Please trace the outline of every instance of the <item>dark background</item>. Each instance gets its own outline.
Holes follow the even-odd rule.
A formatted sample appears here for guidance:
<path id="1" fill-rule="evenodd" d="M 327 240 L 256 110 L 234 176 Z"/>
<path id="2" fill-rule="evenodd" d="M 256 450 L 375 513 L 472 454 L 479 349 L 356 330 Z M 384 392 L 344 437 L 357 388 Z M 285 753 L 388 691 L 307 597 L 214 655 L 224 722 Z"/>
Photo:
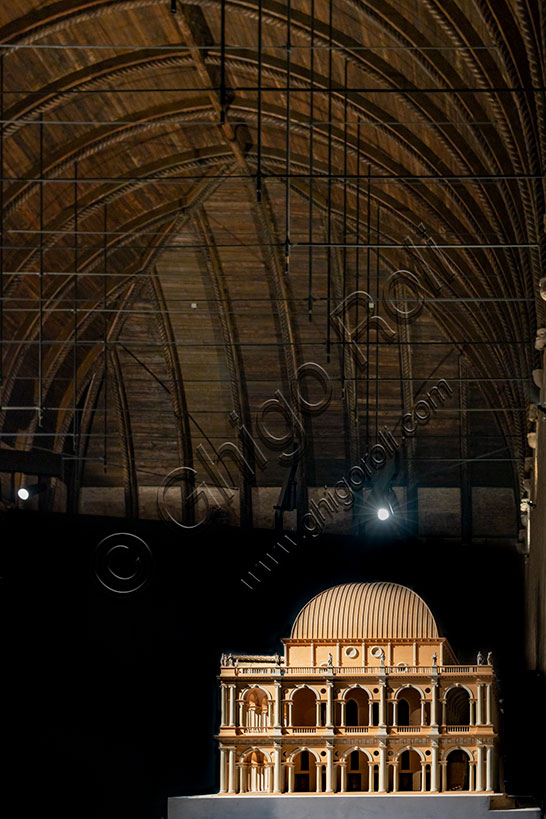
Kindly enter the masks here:
<path id="1" fill-rule="evenodd" d="M 544 727 L 544 712 L 536 677 L 524 670 L 524 638 L 523 557 L 508 547 L 408 539 L 385 528 L 383 537 L 324 536 L 296 548 L 271 572 L 262 570 L 255 590 L 246 589 L 240 579 L 276 540 L 273 532 L 212 526 L 192 536 L 163 523 L 11 511 L 2 518 L 2 566 L 6 699 L 6 724 L 14 729 L 8 750 L 17 774 L 16 796 L 22 804 L 32 792 L 47 813 L 107 818 L 167 819 L 167 796 L 216 792 L 218 777 L 214 734 L 218 725 L 217 674 L 221 652 L 280 653 L 280 638 L 289 636 L 291 624 L 301 607 L 317 592 L 342 582 L 385 580 L 409 585 L 426 600 L 461 662 L 474 661 L 477 651 L 493 651 L 504 704 L 505 771 L 507 792 L 540 796 L 542 764 L 533 739 Z M 106 534 L 135 533 L 148 544 L 154 559 L 149 583 L 133 594 L 117 594 L 104 588 L 96 578 L 96 546 Z"/>

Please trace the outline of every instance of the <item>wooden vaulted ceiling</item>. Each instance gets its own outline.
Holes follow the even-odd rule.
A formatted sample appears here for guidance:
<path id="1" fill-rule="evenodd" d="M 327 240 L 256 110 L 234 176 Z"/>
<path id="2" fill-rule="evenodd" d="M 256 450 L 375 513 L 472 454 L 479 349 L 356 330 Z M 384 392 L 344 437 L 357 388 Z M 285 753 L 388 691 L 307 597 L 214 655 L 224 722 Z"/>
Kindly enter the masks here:
<path id="1" fill-rule="evenodd" d="M 210 452 L 238 436 L 228 417 L 232 411 L 255 433 L 253 413 L 278 390 L 290 397 L 299 365 L 312 360 L 325 368 L 333 385 L 332 403 L 322 415 L 304 419 L 308 443 L 299 480 L 311 486 L 332 485 L 359 459 L 384 423 L 393 430 L 420 394 L 445 377 L 455 394 L 405 449 L 400 479 L 408 484 L 454 485 L 461 481 L 521 487 L 536 330 L 545 322 L 537 285 L 543 266 L 543 193 L 544 111 L 543 78 L 542 4 L 515 0 L 335 0 L 333 6 L 322 0 L 201 0 L 172 9 L 166 0 L 4 0 L 0 9 L 0 38 L 3 48 L 3 367 L 1 423 L 4 447 L 49 449 L 77 459 L 73 490 L 80 485 L 124 485 L 128 512 L 138 515 L 139 487 L 154 485 L 180 464 L 195 466 L 200 480 L 207 477 L 195 454 L 200 444 Z M 381 313 L 381 286 L 393 271 L 405 268 L 426 282 L 427 263 L 442 287 L 422 289 L 428 303 L 414 322 L 397 324 L 394 341 L 367 332 L 368 366 L 360 367 L 326 318 L 346 294 L 367 289 Z M 279 487 L 287 473 L 276 452 L 268 452 L 268 463 L 252 481 L 229 463 L 229 481 L 241 485 L 243 515 L 251 516 L 252 485 Z M 427 241 L 451 248 L 411 250 Z M 409 293 L 398 283 L 394 294 L 401 299 Z M 290 253 L 286 262 L 288 198 Z"/>

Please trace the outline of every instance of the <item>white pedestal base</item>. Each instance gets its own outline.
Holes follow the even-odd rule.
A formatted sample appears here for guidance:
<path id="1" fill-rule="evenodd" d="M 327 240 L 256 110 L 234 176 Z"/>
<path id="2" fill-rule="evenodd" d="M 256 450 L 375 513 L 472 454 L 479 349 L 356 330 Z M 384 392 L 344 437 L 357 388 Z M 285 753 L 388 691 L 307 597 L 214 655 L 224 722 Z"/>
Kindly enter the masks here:
<path id="1" fill-rule="evenodd" d="M 461 794 L 390 794 L 384 795 L 350 794 L 319 795 L 312 794 L 274 795 L 212 795 L 169 798 L 168 819 L 310 819 L 402 819 L 540 819 L 540 810 L 533 808 L 489 811 L 489 795 Z"/>

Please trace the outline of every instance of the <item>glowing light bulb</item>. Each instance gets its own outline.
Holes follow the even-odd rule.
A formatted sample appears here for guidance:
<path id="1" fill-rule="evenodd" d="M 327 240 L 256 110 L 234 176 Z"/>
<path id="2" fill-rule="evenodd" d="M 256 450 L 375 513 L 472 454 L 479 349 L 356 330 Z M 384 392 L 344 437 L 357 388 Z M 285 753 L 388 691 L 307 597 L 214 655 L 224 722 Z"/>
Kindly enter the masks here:
<path id="1" fill-rule="evenodd" d="M 25 501 L 29 499 L 30 495 L 30 493 L 28 489 L 24 487 L 20 487 L 18 491 L 18 496 L 21 500 Z"/>
<path id="2" fill-rule="evenodd" d="M 390 512 L 387 508 L 383 507 L 380 507 L 377 511 L 377 515 L 379 519 L 379 520 L 383 521 L 388 519 L 390 516 Z"/>

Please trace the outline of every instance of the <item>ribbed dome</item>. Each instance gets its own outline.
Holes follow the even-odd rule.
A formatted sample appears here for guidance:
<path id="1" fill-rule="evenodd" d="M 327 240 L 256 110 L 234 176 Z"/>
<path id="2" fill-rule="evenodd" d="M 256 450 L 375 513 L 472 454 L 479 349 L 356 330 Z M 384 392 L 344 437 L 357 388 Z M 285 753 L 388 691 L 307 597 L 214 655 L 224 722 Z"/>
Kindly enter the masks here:
<path id="1" fill-rule="evenodd" d="M 294 623 L 291 635 L 293 639 L 391 639 L 402 638 L 408 639 L 438 638 L 438 630 L 430 609 L 415 592 L 398 584 L 383 582 L 368 583 L 353 583 L 336 586 L 321 592 L 302 608 Z"/>

